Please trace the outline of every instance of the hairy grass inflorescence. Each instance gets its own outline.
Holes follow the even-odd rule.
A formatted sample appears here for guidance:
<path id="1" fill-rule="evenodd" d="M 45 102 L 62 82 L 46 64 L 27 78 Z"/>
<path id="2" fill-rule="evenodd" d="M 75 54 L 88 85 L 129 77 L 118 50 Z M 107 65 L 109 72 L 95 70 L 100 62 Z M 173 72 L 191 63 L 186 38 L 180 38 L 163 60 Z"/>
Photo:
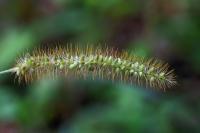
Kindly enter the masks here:
<path id="1" fill-rule="evenodd" d="M 30 52 L 23 57 L 19 58 L 14 68 L 1 72 L 2 73 L 11 72 L 15 73 L 19 80 L 19 81 L 24 80 L 28 82 L 39 79 L 45 75 L 49 75 L 52 77 L 56 77 L 60 75 L 64 75 L 68 77 L 78 77 L 83 78 L 90 77 L 95 78 L 106 79 L 114 81 L 121 81 L 131 83 L 137 83 L 141 85 L 151 86 L 149 87 L 164 89 L 172 87 L 176 84 L 175 75 L 172 70 L 169 69 L 169 65 L 155 59 L 145 59 L 130 55 L 126 52 L 119 52 L 116 50 L 108 48 L 103 49 L 99 47 L 97 48 L 87 46 L 86 48 L 82 48 L 78 46 L 74 47 L 66 48 L 60 47 L 53 49 L 49 48 L 45 50 L 39 49 L 30 54 Z"/>

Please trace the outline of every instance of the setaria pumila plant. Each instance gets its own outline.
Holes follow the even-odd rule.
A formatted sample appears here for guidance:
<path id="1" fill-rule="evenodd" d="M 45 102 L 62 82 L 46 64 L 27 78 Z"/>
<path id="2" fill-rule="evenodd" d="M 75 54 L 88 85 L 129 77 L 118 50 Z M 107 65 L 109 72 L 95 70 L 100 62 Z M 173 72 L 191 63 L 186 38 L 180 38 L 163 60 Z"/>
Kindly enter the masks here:
<path id="1" fill-rule="evenodd" d="M 45 76 L 53 77 L 54 78 L 60 76 L 80 78 L 84 79 L 90 77 L 93 79 L 102 79 L 114 81 L 121 81 L 126 83 L 137 84 L 148 87 L 156 88 L 166 90 L 164 89 L 170 88 L 176 84 L 176 77 L 173 71 L 173 69 L 169 69 L 169 65 L 160 61 L 156 59 L 146 59 L 130 55 L 126 52 L 119 52 L 116 50 L 107 47 L 103 48 L 98 47 L 96 48 L 88 46 L 84 48 L 78 46 L 74 47 L 66 48 L 62 47 L 58 47 L 54 49 L 49 48 L 45 50 L 39 49 L 27 54 L 16 61 L 16 65 L 12 68 L 8 70 L 0 72 L 0 74 L 7 73 L 14 73 L 19 81 L 31 82 L 31 81 L 40 79 Z"/>

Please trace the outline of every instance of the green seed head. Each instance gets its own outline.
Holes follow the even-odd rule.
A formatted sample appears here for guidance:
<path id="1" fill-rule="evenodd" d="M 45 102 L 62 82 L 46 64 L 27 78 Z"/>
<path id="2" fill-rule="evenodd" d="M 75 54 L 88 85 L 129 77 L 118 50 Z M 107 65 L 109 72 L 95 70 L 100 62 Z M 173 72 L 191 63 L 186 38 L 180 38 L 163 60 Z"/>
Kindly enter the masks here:
<path id="1" fill-rule="evenodd" d="M 90 50 L 81 50 L 78 48 L 73 49 L 73 48 L 68 49 L 64 48 L 57 48 L 50 50 L 46 51 L 44 50 L 40 50 L 19 59 L 15 67 L 16 68 L 9 72 L 15 72 L 17 76 L 18 76 L 20 80 L 25 79 L 26 82 L 43 77 L 39 75 L 51 75 L 49 74 L 56 75 L 63 74 L 67 76 L 71 73 L 70 75 L 76 76 L 77 74 L 84 75 L 79 77 L 84 77 L 89 73 L 95 77 L 99 77 L 101 78 L 106 77 L 106 79 L 117 80 L 122 80 L 125 82 L 138 83 L 136 82 L 144 83 L 151 87 L 158 88 L 164 88 L 162 89 L 168 88 L 176 84 L 175 77 L 172 70 L 171 72 L 166 65 L 161 63 L 158 61 L 146 60 L 138 58 L 132 57 L 122 56 L 128 54 L 126 53 L 122 54 L 119 56 L 109 51 L 109 49 L 98 48 L 98 49 L 91 48 Z"/>

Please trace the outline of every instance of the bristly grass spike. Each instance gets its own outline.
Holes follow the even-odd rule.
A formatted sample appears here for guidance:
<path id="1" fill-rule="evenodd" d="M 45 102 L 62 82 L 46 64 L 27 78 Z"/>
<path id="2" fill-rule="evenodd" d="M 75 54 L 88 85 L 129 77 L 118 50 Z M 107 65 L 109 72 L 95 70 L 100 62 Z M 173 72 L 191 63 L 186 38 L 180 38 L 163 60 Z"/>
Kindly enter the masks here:
<path id="1" fill-rule="evenodd" d="M 69 77 L 86 78 L 91 76 L 93 80 L 94 79 L 98 78 L 110 80 L 115 81 L 120 81 L 130 83 L 136 83 L 148 87 L 163 89 L 170 88 L 176 84 L 176 77 L 173 71 L 169 69 L 169 65 L 160 61 L 156 59 L 145 59 L 141 57 L 133 56 L 124 51 L 120 52 L 112 48 L 104 47 L 92 47 L 88 45 L 86 48 L 75 46 L 70 45 L 69 47 L 56 47 L 55 49 L 51 48 L 34 50 L 32 53 L 28 53 L 24 56 L 18 59 L 16 64 L 14 68 L 4 71 L 0 72 L 0 74 L 7 73 L 15 73 L 19 80 L 20 81 L 30 82 L 34 80 L 42 78 L 44 76 L 49 75 L 55 77 L 62 75 Z"/>

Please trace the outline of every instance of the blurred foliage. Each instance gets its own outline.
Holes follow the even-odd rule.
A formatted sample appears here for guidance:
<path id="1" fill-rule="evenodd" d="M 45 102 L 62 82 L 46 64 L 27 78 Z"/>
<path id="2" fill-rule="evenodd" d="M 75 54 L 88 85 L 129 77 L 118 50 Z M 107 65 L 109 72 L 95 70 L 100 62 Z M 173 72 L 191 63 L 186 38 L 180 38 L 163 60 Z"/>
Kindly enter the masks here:
<path id="1" fill-rule="evenodd" d="M 133 86 L 102 81 L 84 81 L 80 80 L 72 81 L 66 81 L 65 79 L 37 81 L 31 84 L 17 83 L 13 75 L 0 75 L 0 132 L 4 133 L 17 132 L 56 132 L 63 133 L 67 132 L 76 133 L 82 132 L 89 133 L 110 132 L 108 133 L 123 132 L 160 132 L 165 133 L 172 132 L 199 133 L 200 129 L 199 125 L 200 121 L 199 112 L 200 114 L 200 93 L 199 89 L 200 83 L 200 47 L 199 43 L 200 33 L 200 16 L 199 0 L 154 0 L 150 1 L 138 0 L 37 0 L 15 0 L 11 1 L 5 0 L 0 0 L 0 70 L 4 70 L 11 67 L 15 64 L 16 59 L 25 53 L 39 47 L 62 45 L 66 46 L 69 43 L 86 45 L 87 44 L 91 45 L 106 44 L 112 47 L 116 47 L 120 50 L 126 50 L 133 54 L 145 57 L 153 57 L 167 61 L 175 70 L 178 76 L 179 85 L 172 89 L 164 92 Z"/>

